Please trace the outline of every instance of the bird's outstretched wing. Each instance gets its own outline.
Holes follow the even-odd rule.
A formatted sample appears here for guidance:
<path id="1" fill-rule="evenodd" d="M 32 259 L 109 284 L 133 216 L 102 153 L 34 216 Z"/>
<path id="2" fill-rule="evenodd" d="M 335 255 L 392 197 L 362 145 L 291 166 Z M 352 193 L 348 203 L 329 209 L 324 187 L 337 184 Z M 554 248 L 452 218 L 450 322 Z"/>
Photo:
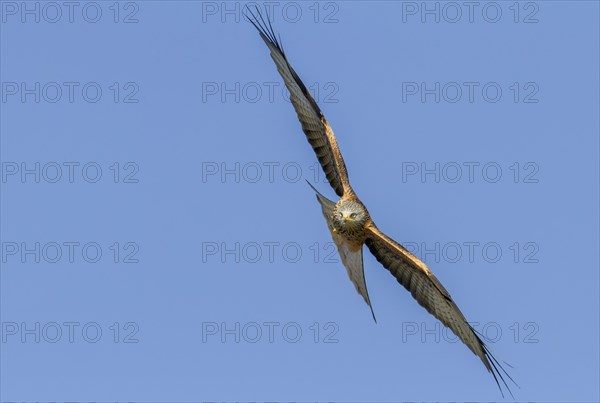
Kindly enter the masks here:
<path id="1" fill-rule="evenodd" d="M 488 370 L 494 377 L 503 395 L 500 381 L 513 396 L 504 378 L 504 374 L 514 383 L 510 376 L 493 356 L 488 348 L 473 328 L 469 324 L 448 292 L 424 263 L 398 243 L 381 232 L 373 223 L 367 225 L 368 236 L 365 242 L 371 252 L 380 263 L 394 275 L 398 282 L 406 288 L 418 302 L 422 306 L 431 314 L 441 321 L 445 326 L 450 328 L 471 351 L 480 358 Z"/>
<path id="2" fill-rule="evenodd" d="M 280 42 L 276 37 L 268 17 L 264 18 L 257 6 L 253 12 L 248 6 L 245 10 L 245 16 L 255 27 L 270 50 L 272 58 L 290 93 L 290 99 L 296 111 L 306 137 L 313 148 L 328 180 L 337 195 L 341 197 L 350 189 L 346 167 L 333 132 L 316 102 L 288 61 Z"/>
<path id="3" fill-rule="evenodd" d="M 350 279 L 355 286 L 356 290 L 363 298 L 370 308 L 374 320 L 376 320 L 369 296 L 364 275 L 363 256 L 362 252 L 363 248 L 362 244 L 356 245 L 351 244 L 335 232 L 332 223 L 333 210 L 335 203 L 322 195 L 307 181 L 316 193 L 317 199 L 321 206 L 323 215 L 325 219 L 333 240 L 336 245 L 343 264 L 347 272 Z"/>

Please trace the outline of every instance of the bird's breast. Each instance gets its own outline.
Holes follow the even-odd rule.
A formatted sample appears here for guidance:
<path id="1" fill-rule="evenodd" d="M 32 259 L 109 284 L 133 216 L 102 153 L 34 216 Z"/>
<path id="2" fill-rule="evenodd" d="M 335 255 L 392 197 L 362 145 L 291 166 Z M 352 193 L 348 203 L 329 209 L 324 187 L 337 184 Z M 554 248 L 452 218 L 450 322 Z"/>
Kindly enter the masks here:
<path id="1" fill-rule="evenodd" d="M 362 246 L 366 238 L 366 232 L 364 227 L 350 223 L 346 222 L 347 223 L 342 222 L 334 217 L 333 222 L 333 227 L 336 233 L 342 236 L 348 241 L 353 244 L 357 244 L 358 246 Z"/>

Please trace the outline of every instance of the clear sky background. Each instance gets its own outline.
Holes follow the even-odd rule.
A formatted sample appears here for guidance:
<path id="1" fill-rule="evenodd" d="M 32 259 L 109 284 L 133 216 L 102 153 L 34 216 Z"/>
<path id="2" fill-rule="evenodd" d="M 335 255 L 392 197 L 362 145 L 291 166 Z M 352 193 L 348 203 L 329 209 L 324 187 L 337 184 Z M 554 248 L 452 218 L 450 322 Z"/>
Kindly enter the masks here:
<path id="1" fill-rule="evenodd" d="M 51 3 L 2 1 L 1 48 L 1 320 L 2 324 L 0 401 L 196 401 L 200 400 L 337 401 L 491 401 L 502 397 L 480 361 L 424 310 L 368 252 L 364 255 L 366 277 L 378 324 L 352 285 L 336 254 L 308 180 L 333 198 L 306 140 L 264 43 L 240 15 L 243 2 L 164 1 Z M 511 364 L 515 398 L 526 401 L 599 401 L 599 28 L 599 7 L 596 1 L 480 2 L 468 7 L 462 3 L 337 1 L 333 2 L 271 2 L 273 20 L 293 66 L 311 89 L 337 135 L 353 185 L 381 229 L 423 258 L 443 283 L 474 327 L 488 337 L 496 357 Z"/>

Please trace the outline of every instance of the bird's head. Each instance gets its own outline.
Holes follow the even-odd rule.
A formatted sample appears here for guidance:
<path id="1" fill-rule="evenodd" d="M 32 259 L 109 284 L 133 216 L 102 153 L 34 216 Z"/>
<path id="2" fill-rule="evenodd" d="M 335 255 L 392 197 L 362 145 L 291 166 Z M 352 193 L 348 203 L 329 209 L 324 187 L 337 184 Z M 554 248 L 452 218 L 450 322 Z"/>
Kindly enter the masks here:
<path id="1" fill-rule="evenodd" d="M 364 206 L 360 202 L 352 200 L 346 200 L 338 203 L 334 209 L 333 214 L 333 219 L 337 227 L 349 230 L 354 229 L 363 228 L 369 217 L 368 213 Z"/>

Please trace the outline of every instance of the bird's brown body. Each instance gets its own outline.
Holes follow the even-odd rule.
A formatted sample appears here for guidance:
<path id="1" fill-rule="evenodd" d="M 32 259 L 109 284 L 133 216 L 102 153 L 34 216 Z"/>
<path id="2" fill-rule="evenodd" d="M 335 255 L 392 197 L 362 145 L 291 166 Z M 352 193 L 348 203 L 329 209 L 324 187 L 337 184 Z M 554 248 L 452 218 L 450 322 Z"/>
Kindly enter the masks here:
<path id="1" fill-rule="evenodd" d="M 356 289 L 370 307 L 375 318 L 368 293 L 364 276 L 362 250 L 364 244 L 380 263 L 408 290 L 418 303 L 453 331 L 472 352 L 478 356 L 500 386 L 499 379 L 508 387 L 499 369 L 508 375 L 467 321 L 448 292 L 425 264 L 401 245 L 386 235 L 377 228 L 364 204 L 360 201 L 350 185 L 345 164 L 334 133 L 317 104 L 290 64 L 274 32 L 269 20 L 265 20 L 257 9 L 258 18 L 251 10 L 248 20 L 256 27 L 271 53 L 273 59 L 290 93 L 290 99 L 296 111 L 308 141 L 313 148 L 329 183 L 340 199 L 337 203 L 326 198 L 315 189 L 322 212 L 347 272 Z"/>

